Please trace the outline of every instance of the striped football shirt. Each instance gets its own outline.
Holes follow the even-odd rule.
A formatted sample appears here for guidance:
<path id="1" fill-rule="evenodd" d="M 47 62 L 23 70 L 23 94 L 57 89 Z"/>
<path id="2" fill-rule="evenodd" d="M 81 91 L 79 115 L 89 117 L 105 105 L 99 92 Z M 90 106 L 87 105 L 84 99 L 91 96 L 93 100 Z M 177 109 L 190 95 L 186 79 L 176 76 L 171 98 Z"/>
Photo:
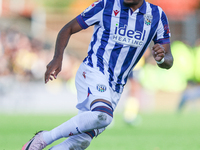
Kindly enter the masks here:
<path id="1" fill-rule="evenodd" d="M 108 74 L 110 86 L 117 92 L 122 93 L 123 87 L 127 81 L 128 75 L 137 63 L 144 53 L 152 40 L 156 43 L 165 44 L 170 42 L 170 32 L 166 15 L 160 7 L 149 3 L 145 1 L 142 6 L 133 12 L 131 8 L 123 5 L 123 0 L 98 0 L 86 9 L 79 15 L 76 18 L 81 27 L 84 29 L 94 25 L 94 32 L 88 50 L 88 55 L 83 62 L 88 65 L 99 70 L 104 74 Z"/>

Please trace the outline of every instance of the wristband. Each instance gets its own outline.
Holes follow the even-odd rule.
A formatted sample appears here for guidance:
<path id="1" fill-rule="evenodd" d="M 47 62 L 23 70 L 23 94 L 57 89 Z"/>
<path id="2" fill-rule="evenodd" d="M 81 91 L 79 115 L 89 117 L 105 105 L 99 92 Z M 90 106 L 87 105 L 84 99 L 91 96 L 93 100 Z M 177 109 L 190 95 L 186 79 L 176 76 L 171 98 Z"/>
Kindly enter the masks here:
<path id="1" fill-rule="evenodd" d="M 162 61 L 157 61 L 156 60 L 157 64 L 161 64 L 165 61 L 164 57 L 160 60 Z"/>

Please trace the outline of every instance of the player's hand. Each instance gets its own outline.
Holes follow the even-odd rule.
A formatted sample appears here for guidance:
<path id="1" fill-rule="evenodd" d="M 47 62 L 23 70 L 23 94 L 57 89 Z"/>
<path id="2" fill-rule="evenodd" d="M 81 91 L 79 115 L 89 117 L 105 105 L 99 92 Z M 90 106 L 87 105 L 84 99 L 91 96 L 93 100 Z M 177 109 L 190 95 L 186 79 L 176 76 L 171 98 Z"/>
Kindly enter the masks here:
<path id="1" fill-rule="evenodd" d="M 45 73 L 45 83 L 46 83 L 50 80 L 48 79 L 53 80 L 53 78 L 56 79 L 58 74 L 61 70 L 62 66 L 62 59 L 55 59 L 55 58 L 47 65 L 46 69 L 47 67 L 47 69 Z"/>
<path id="2" fill-rule="evenodd" d="M 164 59 L 165 55 L 165 51 L 164 47 L 160 44 L 155 44 L 152 48 L 152 54 L 155 60 L 159 62 L 160 61 L 162 60 L 163 57 Z"/>

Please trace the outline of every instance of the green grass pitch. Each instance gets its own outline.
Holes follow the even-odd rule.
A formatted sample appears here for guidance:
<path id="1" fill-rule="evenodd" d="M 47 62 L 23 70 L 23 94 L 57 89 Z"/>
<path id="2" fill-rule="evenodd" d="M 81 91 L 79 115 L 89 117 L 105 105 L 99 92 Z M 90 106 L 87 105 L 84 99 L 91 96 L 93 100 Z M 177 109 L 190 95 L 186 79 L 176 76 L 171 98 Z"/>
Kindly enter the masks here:
<path id="1" fill-rule="evenodd" d="M 103 133 L 93 140 L 90 146 L 87 150 L 200 150 L 200 114 L 191 113 L 185 114 L 159 113 L 154 113 L 152 114 L 141 114 L 142 122 L 137 126 L 132 126 L 128 125 L 123 121 L 123 117 L 119 114 L 115 114 L 114 119 L 114 124 Z M 47 115 L 49 116 L 40 115 L 36 116 L 10 115 L 0 115 L 0 150 L 20 150 L 25 143 L 32 137 L 34 133 L 40 130 L 49 130 L 64 122 L 74 115 L 63 116 L 55 116 Z M 63 139 L 52 144 L 51 146 L 57 144 L 63 140 Z M 44 150 L 48 150 L 49 146 Z"/>

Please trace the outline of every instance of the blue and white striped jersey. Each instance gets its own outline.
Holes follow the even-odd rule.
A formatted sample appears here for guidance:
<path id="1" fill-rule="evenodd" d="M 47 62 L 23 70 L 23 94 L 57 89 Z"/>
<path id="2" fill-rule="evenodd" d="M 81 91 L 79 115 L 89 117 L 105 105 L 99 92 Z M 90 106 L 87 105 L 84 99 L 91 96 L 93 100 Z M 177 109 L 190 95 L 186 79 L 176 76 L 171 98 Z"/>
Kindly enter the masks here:
<path id="1" fill-rule="evenodd" d="M 88 55 L 83 62 L 94 68 L 96 68 L 105 74 L 108 74 L 109 78 L 109 83 L 112 88 L 117 92 L 121 93 L 124 85 L 126 84 L 128 75 L 133 68 L 137 63 L 142 56 L 152 40 L 156 43 L 164 44 L 166 43 L 170 43 L 170 34 L 167 17 L 161 8 L 157 6 L 144 1 L 143 5 L 134 12 L 130 8 L 123 5 L 123 0 L 99 0 L 91 5 L 76 18 L 81 27 L 85 29 L 90 26 L 94 25 L 94 31 L 91 42 L 88 49 Z"/>

